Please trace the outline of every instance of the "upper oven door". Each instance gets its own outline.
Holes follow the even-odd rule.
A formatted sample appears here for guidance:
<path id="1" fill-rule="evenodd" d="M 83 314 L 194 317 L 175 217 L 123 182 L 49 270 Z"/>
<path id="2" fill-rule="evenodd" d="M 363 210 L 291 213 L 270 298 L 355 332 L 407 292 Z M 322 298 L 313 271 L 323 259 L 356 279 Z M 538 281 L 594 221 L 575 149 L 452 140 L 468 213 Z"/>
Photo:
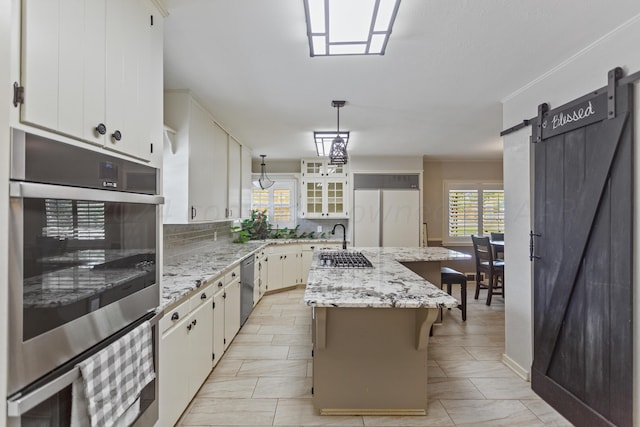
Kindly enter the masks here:
<path id="1" fill-rule="evenodd" d="M 139 318 L 159 304 L 158 275 L 156 269 L 156 255 L 158 244 L 158 205 L 164 200 L 159 196 L 16 181 L 10 182 L 10 317 L 11 327 L 10 368 L 10 393 L 16 391 Z"/>

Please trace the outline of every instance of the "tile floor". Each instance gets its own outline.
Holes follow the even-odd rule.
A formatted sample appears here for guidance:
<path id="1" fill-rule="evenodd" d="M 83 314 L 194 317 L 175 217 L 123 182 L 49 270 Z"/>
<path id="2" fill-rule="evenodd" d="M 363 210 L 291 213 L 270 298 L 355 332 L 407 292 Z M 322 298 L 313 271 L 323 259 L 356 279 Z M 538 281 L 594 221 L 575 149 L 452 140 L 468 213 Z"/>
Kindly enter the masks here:
<path id="1" fill-rule="evenodd" d="M 213 371 L 179 421 L 179 426 L 394 426 L 567 426 L 571 425 L 531 391 L 529 383 L 522 380 L 501 362 L 504 345 L 504 306 L 501 297 L 495 297 L 491 307 L 487 307 L 482 300 L 473 300 L 470 286 L 467 322 L 462 322 L 459 310 L 445 311 L 443 324 L 435 327 L 429 348 L 428 416 L 319 416 L 314 409 L 310 392 L 312 369 L 310 327 L 310 309 L 302 304 L 304 290 L 298 289 L 266 296 L 260 301 L 218 365 Z"/>

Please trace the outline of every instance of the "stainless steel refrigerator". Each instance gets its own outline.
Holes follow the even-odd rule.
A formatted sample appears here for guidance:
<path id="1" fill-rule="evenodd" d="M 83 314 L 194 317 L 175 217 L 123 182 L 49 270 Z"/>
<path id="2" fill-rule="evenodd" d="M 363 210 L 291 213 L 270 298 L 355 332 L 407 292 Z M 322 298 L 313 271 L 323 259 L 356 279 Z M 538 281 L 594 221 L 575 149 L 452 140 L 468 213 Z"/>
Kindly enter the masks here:
<path id="1" fill-rule="evenodd" d="M 354 241 L 354 246 L 359 247 L 375 246 L 400 247 L 418 247 L 420 243 L 420 201 L 419 174 L 354 174 L 354 200 L 352 213 Z"/>

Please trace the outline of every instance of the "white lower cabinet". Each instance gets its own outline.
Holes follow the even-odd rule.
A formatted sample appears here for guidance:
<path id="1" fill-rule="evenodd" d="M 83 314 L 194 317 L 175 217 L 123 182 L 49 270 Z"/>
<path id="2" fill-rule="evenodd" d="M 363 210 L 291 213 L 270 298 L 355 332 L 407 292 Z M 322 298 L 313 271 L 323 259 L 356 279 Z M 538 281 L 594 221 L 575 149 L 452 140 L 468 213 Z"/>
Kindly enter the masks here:
<path id="1" fill-rule="evenodd" d="M 267 248 L 268 269 L 267 278 L 268 276 L 266 291 L 272 291 L 293 286 L 304 283 L 302 276 L 302 257 L 301 246 L 297 244 L 290 245 L 278 245 Z"/>
<path id="2" fill-rule="evenodd" d="M 225 293 L 223 281 L 219 280 L 215 286 L 221 285 L 214 295 L 213 300 L 214 309 L 213 312 L 213 365 L 215 366 L 221 359 L 225 349 L 224 335 L 225 329 L 225 300 L 224 295 Z"/>
<path id="3" fill-rule="evenodd" d="M 225 308 L 224 313 L 224 349 L 226 350 L 237 333 L 240 328 L 241 307 L 240 303 L 241 287 L 239 273 L 236 278 L 230 282 L 225 286 L 225 291 L 224 304 Z"/>
<path id="4" fill-rule="evenodd" d="M 165 314 L 159 324 L 161 333 L 159 367 L 160 395 L 160 425 L 173 425 L 178 419 L 209 374 L 212 366 L 213 334 L 213 287 L 209 285 L 206 289 L 197 292 L 193 296 Z"/>

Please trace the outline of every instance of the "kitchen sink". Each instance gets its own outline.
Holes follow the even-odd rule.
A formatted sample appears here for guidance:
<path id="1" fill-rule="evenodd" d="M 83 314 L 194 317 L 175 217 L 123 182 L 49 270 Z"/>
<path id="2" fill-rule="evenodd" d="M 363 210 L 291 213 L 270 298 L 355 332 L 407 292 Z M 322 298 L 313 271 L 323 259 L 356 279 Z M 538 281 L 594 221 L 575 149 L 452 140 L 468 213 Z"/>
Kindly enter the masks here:
<path id="1" fill-rule="evenodd" d="M 361 252 L 353 251 L 332 251 L 330 252 L 322 252 L 320 255 L 320 267 L 325 268 L 373 268 L 371 263 Z"/>

